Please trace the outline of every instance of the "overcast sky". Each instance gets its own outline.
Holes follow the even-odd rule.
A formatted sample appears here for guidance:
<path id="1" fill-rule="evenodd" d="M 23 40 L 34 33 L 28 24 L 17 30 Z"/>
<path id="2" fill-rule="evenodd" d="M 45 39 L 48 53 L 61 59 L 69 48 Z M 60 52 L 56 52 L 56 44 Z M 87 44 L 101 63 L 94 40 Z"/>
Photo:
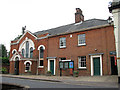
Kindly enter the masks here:
<path id="1" fill-rule="evenodd" d="M 26 29 L 34 33 L 34 32 L 48 29 L 53 28 L 64 25 L 73 23 L 75 22 L 75 18 L 74 14 L 75 12 L 75 8 L 81 8 L 81 9 L 83 12 L 85 20 L 96 18 L 99 19 L 106 19 L 110 16 L 112 16 L 112 14 L 110 14 L 108 8 L 108 3 L 113 0 L 1 0 L 0 3 L 0 42 L 1 43 L 6 45 L 8 52 L 10 49 L 10 41 L 22 33 L 22 27 L 26 25 L 27 28 Z"/>

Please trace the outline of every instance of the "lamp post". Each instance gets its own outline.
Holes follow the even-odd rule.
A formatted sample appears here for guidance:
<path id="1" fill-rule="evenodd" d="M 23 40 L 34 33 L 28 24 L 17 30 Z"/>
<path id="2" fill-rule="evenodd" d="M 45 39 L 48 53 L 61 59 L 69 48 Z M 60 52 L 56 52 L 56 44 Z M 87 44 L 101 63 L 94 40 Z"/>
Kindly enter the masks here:
<path id="1" fill-rule="evenodd" d="M 113 2 L 111 2 L 108 8 L 109 8 L 110 13 L 114 14 L 113 15 L 114 21 L 114 26 L 116 26 L 116 28 L 114 28 L 115 42 L 116 46 L 117 60 L 118 76 L 118 82 L 120 85 L 120 0 L 113 0 Z"/>

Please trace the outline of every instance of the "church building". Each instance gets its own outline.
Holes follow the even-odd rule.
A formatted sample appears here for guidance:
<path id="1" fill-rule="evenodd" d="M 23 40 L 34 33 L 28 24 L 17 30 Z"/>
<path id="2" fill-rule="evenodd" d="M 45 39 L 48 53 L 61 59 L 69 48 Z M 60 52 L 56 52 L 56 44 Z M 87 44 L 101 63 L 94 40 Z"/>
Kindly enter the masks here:
<path id="1" fill-rule="evenodd" d="M 79 72 L 79 76 L 84 76 L 84 75 L 88 76 L 92 76 L 96 75 L 100 76 L 107 75 L 116 75 L 117 73 L 117 65 L 115 57 L 116 55 L 114 31 L 114 26 L 113 24 L 108 22 L 108 20 L 96 19 L 84 20 L 84 16 L 81 9 L 80 8 L 76 8 L 75 17 L 75 23 L 70 24 L 46 30 L 35 32 L 31 32 L 23 28 L 25 31 L 22 35 L 16 38 L 12 41 L 11 40 L 10 59 L 10 74 L 21 75 L 30 73 L 36 75 L 46 75 L 48 71 L 51 71 L 52 75 L 56 75 L 58 76 L 62 75 L 66 76 L 73 75 L 73 71 L 77 71 Z"/>

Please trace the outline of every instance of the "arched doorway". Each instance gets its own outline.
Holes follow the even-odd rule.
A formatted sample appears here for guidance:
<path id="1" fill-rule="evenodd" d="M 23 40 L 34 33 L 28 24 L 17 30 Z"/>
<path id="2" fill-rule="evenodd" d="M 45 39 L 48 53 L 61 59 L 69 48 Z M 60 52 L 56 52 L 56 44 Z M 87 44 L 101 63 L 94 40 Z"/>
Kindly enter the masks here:
<path id="1" fill-rule="evenodd" d="M 15 75 L 19 75 L 19 58 L 17 56 L 15 59 L 15 68 L 13 69 L 15 69 L 14 73 Z"/>

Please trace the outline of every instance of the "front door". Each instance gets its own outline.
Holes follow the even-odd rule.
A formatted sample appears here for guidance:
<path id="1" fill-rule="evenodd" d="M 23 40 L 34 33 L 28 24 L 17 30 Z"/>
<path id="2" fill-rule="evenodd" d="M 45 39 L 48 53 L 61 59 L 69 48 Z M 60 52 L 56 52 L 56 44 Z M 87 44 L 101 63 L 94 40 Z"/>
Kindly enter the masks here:
<path id="1" fill-rule="evenodd" d="M 19 75 L 19 58 L 17 56 L 15 59 L 15 75 Z"/>
<path id="2" fill-rule="evenodd" d="M 111 57 L 111 75 L 118 75 L 117 66 L 116 64 L 115 66 L 115 61 L 114 57 Z"/>
<path id="3" fill-rule="evenodd" d="M 93 58 L 93 64 L 94 66 L 93 65 L 94 69 L 94 75 L 100 75 L 100 57 L 95 57 L 97 58 Z"/>
<path id="4" fill-rule="evenodd" d="M 53 76 L 54 74 L 54 60 L 50 60 L 50 70 L 52 73 Z"/>

